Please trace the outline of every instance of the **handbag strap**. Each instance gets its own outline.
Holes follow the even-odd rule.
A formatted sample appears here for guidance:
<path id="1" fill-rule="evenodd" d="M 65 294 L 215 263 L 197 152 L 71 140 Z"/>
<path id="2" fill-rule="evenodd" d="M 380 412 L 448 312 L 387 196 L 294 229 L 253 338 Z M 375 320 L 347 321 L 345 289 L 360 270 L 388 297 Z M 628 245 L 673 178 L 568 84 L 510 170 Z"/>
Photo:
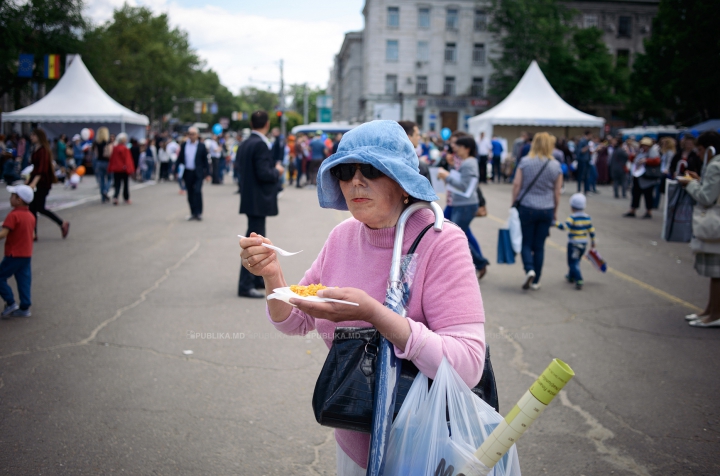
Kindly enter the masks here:
<path id="1" fill-rule="evenodd" d="M 434 224 L 432 223 L 428 225 L 418 234 L 418 235 L 412 244 L 410 248 L 407 253 L 408 255 L 411 254 L 415 253 L 416 249 L 418 246 L 421 240 L 430 228 L 432 228 Z"/>
<path id="2" fill-rule="evenodd" d="M 520 197 L 521 198 L 517 199 L 513 205 L 516 209 L 518 207 L 526 195 L 532 188 L 535 184 L 549 163 L 551 159 L 549 157 L 540 169 L 540 170 Z"/>

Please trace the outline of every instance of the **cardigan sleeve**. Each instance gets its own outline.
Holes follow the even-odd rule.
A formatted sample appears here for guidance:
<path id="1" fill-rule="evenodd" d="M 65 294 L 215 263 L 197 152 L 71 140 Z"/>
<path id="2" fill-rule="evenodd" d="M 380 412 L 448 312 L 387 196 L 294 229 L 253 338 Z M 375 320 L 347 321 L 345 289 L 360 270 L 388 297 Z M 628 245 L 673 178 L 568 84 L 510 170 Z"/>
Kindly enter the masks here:
<path id="1" fill-rule="evenodd" d="M 686 187 L 687 193 L 701 205 L 705 207 L 709 207 L 716 203 L 720 194 L 720 158 L 715 158 L 707 167 L 701 183 L 696 181 L 689 183 Z"/>
<path id="2" fill-rule="evenodd" d="M 431 253 L 422 287 L 422 307 L 427 325 L 410 318 L 411 334 L 403 352 L 395 346 L 396 356 L 410 360 L 427 376 L 432 379 L 435 375 L 444 356 L 469 387 L 475 386 L 481 378 L 484 364 L 485 348 L 484 322 L 485 318 L 482 300 L 465 234 L 457 227 L 446 222 L 443 239 L 425 252 Z"/>
<path id="3" fill-rule="evenodd" d="M 268 307 L 266 305 L 266 315 L 269 320 L 277 330 L 287 335 L 305 335 L 314 330 L 316 326 L 315 323 L 315 318 L 295 308 L 294 307 L 289 316 L 283 321 L 279 322 L 273 321 L 270 315 Z M 304 276 L 298 284 L 305 285 L 321 282 L 321 272 L 326 252 L 327 242 L 313 264 L 306 272 Z"/>

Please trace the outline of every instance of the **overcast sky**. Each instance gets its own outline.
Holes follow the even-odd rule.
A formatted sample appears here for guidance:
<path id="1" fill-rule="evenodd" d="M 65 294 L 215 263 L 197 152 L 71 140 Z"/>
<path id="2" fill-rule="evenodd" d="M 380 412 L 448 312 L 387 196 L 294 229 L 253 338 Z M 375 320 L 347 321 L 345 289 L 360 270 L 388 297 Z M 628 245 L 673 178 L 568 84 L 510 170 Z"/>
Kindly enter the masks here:
<path id="1" fill-rule="evenodd" d="M 241 87 L 251 85 L 266 89 L 267 85 L 256 81 L 279 81 L 279 59 L 284 59 L 286 84 L 307 82 L 311 85 L 326 87 L 334 55 L 339 51 L 345 32 L 363 29 L 362 9 L 364 0 L 207 0 L 203 2 L 184 0 L 127 0 L 128 4 L 147 6 L 157 13 L 167 12 L 173 26 L 177 26 L 189 33 L 190 43 L 207 65 L 218 73 L 223 83 L 236 95 Z M 86 11 L 93 21 L 100 23 L 110 19 L 114 8 L 121 7 L 125 0 L 86 0 Z M 272 85 L 273 90 L 277 90 L 277 85 Z M 251 83 L 249 77 L 257 82 Z"/>

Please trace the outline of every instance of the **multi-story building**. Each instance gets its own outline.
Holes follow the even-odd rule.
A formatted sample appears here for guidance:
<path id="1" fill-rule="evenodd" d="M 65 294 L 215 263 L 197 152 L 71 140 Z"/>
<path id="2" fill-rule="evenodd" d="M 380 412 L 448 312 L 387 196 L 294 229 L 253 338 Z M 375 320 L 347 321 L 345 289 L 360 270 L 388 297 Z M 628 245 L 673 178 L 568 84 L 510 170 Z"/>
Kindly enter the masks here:
<path id="1" fill-rule="evenodd" d="M 360 122 L 378 118 L 415 120 L 424 130 L 438 130 L 443 127 L 466 129 L 466 119 L 486 109 L 485 90 L 492 70 L 487 57 L 491 47 L 491 35 L 487 30 L 487 15 L 483 4 L 473 0 L 367 0 L 364 7 L 365 27 L 363 31 L 348 33 L 336 59 L 329 86 L 333 97 L 333 119 Z"/>
<path id="2" fill-rule="evenodd" d="M 359 122 L 380 118 L 414 120 L 424 130 L 438 130 L 444 128 L 467 130 L 467 119 L 487 109 L 486 90 L 493 71 L 489 59 L 491 53 L 497 53 L 497 44 L 488 29 L 487 3 L 482 0 L 366 0 L 363 11 L 365 26 L 364 31 L 347 33 L 340 51 L 336 57 L 328 88 L 333 98 L 333 120 Z M 643 51 L 643 40 L 649 36 L 651 23 L 657 12 L 659 0 L 565 0 L 565 5 L 578 11 L 574 21 L 581 27 L 597 27 L 604 31 L 604 40 L 619 62 L 631 65 L 635 54 Z M 599 107 L 597 113 L 611 120 L 611 109 Z"/>

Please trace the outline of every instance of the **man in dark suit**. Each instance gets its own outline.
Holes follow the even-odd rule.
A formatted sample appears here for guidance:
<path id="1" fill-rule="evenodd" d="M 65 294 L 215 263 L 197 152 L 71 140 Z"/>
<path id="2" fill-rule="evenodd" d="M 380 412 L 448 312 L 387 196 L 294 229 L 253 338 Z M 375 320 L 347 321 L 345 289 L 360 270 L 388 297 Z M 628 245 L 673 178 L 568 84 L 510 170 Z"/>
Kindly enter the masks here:
<path id="1" fill-rule="evenodd" d="M 187 219 L 201 221 L 203 208 L 202 197 L 202 187 L 203 179 L 210 180 L 210 165 L 208 156 L 208 152 L 203 142 L 199 140 L 199 134 L 198 129 L 191 126 L 188 130 L 188 140 L 181 146 L 177 161 L 178 166 L 182 164 L 184 167 L 183 179 L 187 189 L 187 196 L 190 208 L 191 214 Z"/>
<path id="2" fill-rule="evenodd" d="M 266 136 L 269 129 L 269 119 L 266 111 L 256 111 L 250 116 L 252 131 L 248 139 L 241 143 L 237 151 L 236 161 L 239 165 L 239 172 L 241 183 L 241 195 L 240 214 L 247 214 L 248 226 L 245 236 L 250 236 L 253 232 L 265 237 L 266 229 L 266 217 L 278 215 L 277 195 L 280 190 L 280 182 L 284 169 L 281 164 L 273 161 L 270 151 L 271 145 Z M 265 298 L 265 293 L 255 289 L 264 287 L 263 279 L 253 275 L 241 266 L 238 288 L 238 295 L 242 297 L 259 298 Z"/>

